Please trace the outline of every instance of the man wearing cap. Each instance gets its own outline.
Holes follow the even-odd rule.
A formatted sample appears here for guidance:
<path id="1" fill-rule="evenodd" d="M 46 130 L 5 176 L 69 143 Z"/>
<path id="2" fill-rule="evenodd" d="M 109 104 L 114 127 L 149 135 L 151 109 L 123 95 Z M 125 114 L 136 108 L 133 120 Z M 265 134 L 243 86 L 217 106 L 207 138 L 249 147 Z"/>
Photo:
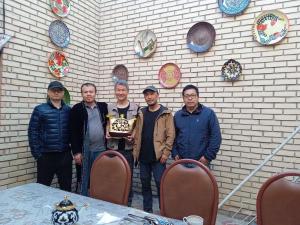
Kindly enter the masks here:
<path id="1" fill-rule="evenodd" d="M 197 87 L 193 85 L 188 85 L 183 88 L 182 95 L 184 103 L 185 104 L 182 109 L 176 112 L 174 116 L 174 120 L 176 132 L 176 138 L 173 146 L 172 155 L 175 160 L 184 159 L 192 159 L 197 160 L 208 166 L 213 159 L 215 159 L 221 144 L 221 133 L 218 120 L 213 110 L 199 103 L 199 92 Z"/>
<path id="2" fill-rule="evenodd" d="M 96 102 L 95 98 L 96 96 L 96 86 L 92 83 L 84 83 L 81 87 L 81 94 L 83 99 L 81 102 L 74 105 L 71 110 L 71 144 L 77 171 L 77 178 L 80 183 L 80 193 L 83 195 L 88 196 L 89 183 L 90 175 L 91 168 L 94 161 L 100 153 L 106 150 L 105 134 L 106 128 L 107 104 L 104 102 Z"/>
<path id="3" fill-rule="evenodd" d="M 141 111 L 138 115 L 135 133 L 133 150 L 134 160 L 140 164 L 140 177 L 142 185 L 143 205 L 143 211 L 152 212 L 152 201 L 151 178 L 152 171 L 157 189 L 158 197 L 160 197 L 160 181 L 163 173 L 166 168 L 166 162 L 171 152 L 173 143 L 175 136 L 175 132 L 172 113 L 164 106 L 158 103 L 159 94 L 157 89 L 153 86 L 147 86 L 143 92 L 145 100 L 148 106 L 141 109 Z"/>
<path id="4" fill-rule="evenodd" d="M 52 81 L 48 86 L 48 101 L 35 107 L 31 116 L 28 132 L 29 144 L 33 156 L 37 161 L 37 182 L 45 185 L 50 186 L 54 176 L 56 174 L 60 188 L 67 191 L 71 191 L 72 173 L 72 158 L 70 144 L 70 107 L 63 102 L 64 88 L 62 84 L 58 81 Z"/>

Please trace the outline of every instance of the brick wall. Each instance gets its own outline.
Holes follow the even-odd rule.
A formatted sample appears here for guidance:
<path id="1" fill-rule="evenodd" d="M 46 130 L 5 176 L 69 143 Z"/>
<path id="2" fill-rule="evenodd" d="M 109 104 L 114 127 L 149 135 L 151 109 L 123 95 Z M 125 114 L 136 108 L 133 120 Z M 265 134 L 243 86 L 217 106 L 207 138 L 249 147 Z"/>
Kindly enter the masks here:
<path id="1" fill-rule="evenodd" d="M 229 17 L 221 13 L 215 0 L 198 1 L 194 0 L 127 1 L 123 0 L 109 1 L 85 1 L 73 0 L 71 14 L 63 20 L 71 30 L 71 44 L 63 51 L 67 54 L 72 69 L 69 75 L 62 80 L 72 95 L 72 105 L 80 100 L 79 86 L 86 81 L 95 82 L 99 88 L 98 98 L 108 102 L 114 101 L 111 71 L 116 64 L 125 64 L 129 71 L 130 99 L 145 106 L 141 90 L 147 85 L 153 84 L 160 89 L 160 102 L 175 111 L 182 107 L 181 90 L 188 83 L 196 84 L 200 90 L 202 103 L 213 108 L 217 114 L 222 128 L 223 142 L 217 159 L 213 163 L 213 172 L 216 176 L 219 187 L 221 200 L 239 183 L 298 126 L 299 117 L 300 83 L 299 75 L 300 65 L 300 45 L 299 41 L 300 29 L 300 0 L 252 0 L 246 11 L 241 16 Z M 49 39 L 47 30 L 50 23 L 56 18 L 49 9 L 48 1 L 28 0 L 30 1 L 12 0 L 7 2 L 7 33 L 14 36 L 1 55 L 3 63 L 1 83 L 0 189 L 6 188 L 35 180 L 35 166 L 29 151 L 26 133 L 28 121 L 33 107 L 44 100 L 48 81 L 55 79 L 48 73 L 47 60 L 49 53 L 56 49 Z M 297 135 L 292 141 L 228 202 L 224 209 L 233 211 L 243 203 L 245 206 L 244 213 L 255 210 L 255 198 L 260 184 L 274 173 L 292 169 L 298 169 L 300 165 L 300 141 Z M 289 17 L 290 29 L 286 38 L 279 44 L 272 46 L 262 46 L 253 39 L 251 30 L 254 19 L 262 10 L 279 9 Z M 206 53 L 192 53 L 186 46 L 186 34 L 191 26 L 200 21 L 207 21 L 214 25 L 216 32 L 215 45 Z M 133 44 L 136 34 L 143 29 L 151 29 L 156 34 L 158 42 L 156 51 L 151 58 L 141 59 L 134 55 Z M 157 77 L 160 67 L 167 62 L 177 63 L 182 73 L 181 83 L 174 89 L 164 89 L 160 87 Z M 221 66 L 231 57 L 242 63 L 243 75 L 240 80 L 233 83 L 224 81 L 220 76 Z"/>

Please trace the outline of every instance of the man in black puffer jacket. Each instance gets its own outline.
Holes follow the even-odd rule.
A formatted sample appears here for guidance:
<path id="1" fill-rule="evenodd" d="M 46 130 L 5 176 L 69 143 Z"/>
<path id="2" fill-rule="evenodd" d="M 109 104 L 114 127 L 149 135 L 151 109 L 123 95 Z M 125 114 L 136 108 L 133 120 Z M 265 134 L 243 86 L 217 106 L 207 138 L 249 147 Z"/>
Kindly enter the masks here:
<path id="1" fill-rule="evenodd" d="M 70 144 L 70 107 L 63 102 L 64 88 L 62 84 L 58 81 L 52 81 L 48 87 L 48 101 L 35 107 L 31 116 L 28 132 L 29 143 L 32 155 L 37 161 L 37 182 L 45 185 L 50 186 L 55 174 L 57 175 L 59 185 L 62 190 L 71 191 L 72 175 L 72 158 Z"/>

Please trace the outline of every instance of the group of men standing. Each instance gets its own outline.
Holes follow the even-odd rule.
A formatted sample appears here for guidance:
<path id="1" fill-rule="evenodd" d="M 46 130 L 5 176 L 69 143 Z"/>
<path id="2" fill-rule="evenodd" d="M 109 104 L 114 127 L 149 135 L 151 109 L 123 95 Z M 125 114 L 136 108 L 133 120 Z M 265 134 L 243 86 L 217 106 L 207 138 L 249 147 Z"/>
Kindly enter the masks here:
<path id="1" fill-rule="evenodd" d="M 81 86 L 82 102 L 76 104 L 71 108 L 62 101 L 64 93 L 64 86 L 58 81 L 52 81 L 48 87 L 48 102 L 35 107 L 30 120 L 28 132 L 30 148 L 33 156 L 37 161 L 37 182 L 49 186 L 56 173 L 61 190 L 71 191 L 72 175 L 72 160 L 74 159 L 80 184 L 80 193 L 88 196 L 90 171 L 93 163 L 100 153 L 108 149 L 119 151 L 127 160 L 132 172 L 135 165 L 140 167 L 140 180 L 141 178 L 144 211 L 152 212 L 152 197 L 151 182 L 152 172 L 159 196 L 161 177 L 166 168 L 166 162 L 170 155 L 176 160 L 187 158 L 198 160 L 209 167 L 211 160 L 215 159 L 221 143 L 221 134 L 218 120 L 213 110 L 199 103 L 199 92 L 197 87 L 193 85 L 188 85 L 183 89 L 182 94 L 184 105 L 181 110 L 177 111 L 174 116 L 170 110 L 158 102 L 159 98 L 159 91 L 153 86 L 148 86 L 142 91 L 147 106 L 141 108 L 135 103 L 128 100 L 129 87 L 125 80 L 117 80 L 114 87 L 116 102 L 109 104 L 96 101 L 96 86 L 91 83 L 86 83 Z M 129 119 L 136 118 L 136 123 L 132 134 L 125 138 L 114 138 L 109 135 L 107 115 Z M 132 187 L 127 201 L 130 207 L 132 200 Z"/>

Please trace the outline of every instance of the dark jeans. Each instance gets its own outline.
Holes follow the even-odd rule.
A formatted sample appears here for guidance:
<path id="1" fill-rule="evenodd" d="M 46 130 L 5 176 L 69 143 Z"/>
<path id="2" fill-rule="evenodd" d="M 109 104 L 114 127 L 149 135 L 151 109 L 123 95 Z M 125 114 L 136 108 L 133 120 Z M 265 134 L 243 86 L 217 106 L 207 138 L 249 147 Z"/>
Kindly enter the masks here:
<path id="1" fill-rule="evenodd" d="M 158 197 L 160 203 L 160 183 L 162 175 L 166 168 L 166 164 L 162 164 L 158 161 L 159 162 L 154 162 L 150 163 L 140 162 L 140 175 L 142 187 L 143 203 L 143 207 L 144 211 L 151 212 L 153 211 L 152 207 L 153 201 L 152 197 L 151 180 L 151 174 L 153 171 L 154 180 L 156 185 Z"/>
<path id="2" fill-rule="evenodd" d="M 44 153 L 37 161 L 37 183 L 43 184 L 49 186 L 51 185 L 53 179 L 55 174 L 57 175 L 58 182 L 60 187 L 60 189 L 67 191 L 71 191 L 72 175 L 72 162 L 73 158 L 72 157 L 71 152 L 67 151 L 63 152 Z"/>
<path id="3" fill-rule="evenodd" d="M 130 190 L 128 198 L 128 206 L 131 206 L 132 202 L 133 195 L 132 184 L 133 173 L 134 161 L 132 150 L 122 150 L 117 152 L 121 153 L 124 157 L 125 157 L 130 167 L 131 173 L 131 183 Z"/>

